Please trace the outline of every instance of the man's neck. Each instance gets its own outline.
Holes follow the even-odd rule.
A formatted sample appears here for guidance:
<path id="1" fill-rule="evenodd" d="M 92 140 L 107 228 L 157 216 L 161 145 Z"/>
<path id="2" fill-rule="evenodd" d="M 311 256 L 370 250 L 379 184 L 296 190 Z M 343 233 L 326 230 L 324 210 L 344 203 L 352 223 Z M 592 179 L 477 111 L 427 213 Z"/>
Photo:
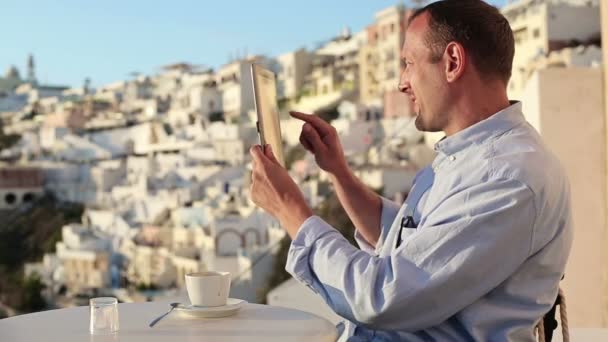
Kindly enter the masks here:
<path id="1" fill-rule="evenodd" d="M 473 91 L 465 93 L 457 99 L 456 103 L 452 107 L 451 113 L 449 113 L 450 121 L 444 130 L 446 136 L 452 135 L 490 117 L 496 113 L 510 106 L 510 104 L 504 87 L 489 87 L 478 92 Z"/>

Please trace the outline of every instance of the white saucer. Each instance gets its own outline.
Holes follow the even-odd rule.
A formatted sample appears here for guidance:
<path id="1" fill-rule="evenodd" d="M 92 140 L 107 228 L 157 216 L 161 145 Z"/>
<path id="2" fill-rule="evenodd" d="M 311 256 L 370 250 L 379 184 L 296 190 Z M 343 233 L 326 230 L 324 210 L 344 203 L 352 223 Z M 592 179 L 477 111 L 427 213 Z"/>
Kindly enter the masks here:
<path id="1" fill-rule="evenodd" d="M 226 305 L 214 307 L 207 307 L 195 306 L 188 304 L 181 304 L 174 309 L 177 311 L 182 312 L 187 314 L 205 318 L 214 318 L 225 317 L 233 315 L 243 306 L 248 302 L 244 300 L 233 298 L 228 298 Z"/>

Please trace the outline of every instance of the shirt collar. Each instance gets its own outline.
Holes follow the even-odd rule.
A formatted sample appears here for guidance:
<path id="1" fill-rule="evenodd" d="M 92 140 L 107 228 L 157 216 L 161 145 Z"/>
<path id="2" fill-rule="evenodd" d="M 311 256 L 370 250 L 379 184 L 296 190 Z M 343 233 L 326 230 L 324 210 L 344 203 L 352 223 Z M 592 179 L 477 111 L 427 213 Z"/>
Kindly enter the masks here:
<path id="1" fill-rule="evenodd" d="M 510 106 L 477 123 L 462 130 L 451 136 L 446 136 L 434 145 L 435 151 L 443 153 L 447 155 L 451 155 L 473 145 L 499 135 L 511 129 L 524 121 L 521 102 L 515 101 L 510 101 Z"/>

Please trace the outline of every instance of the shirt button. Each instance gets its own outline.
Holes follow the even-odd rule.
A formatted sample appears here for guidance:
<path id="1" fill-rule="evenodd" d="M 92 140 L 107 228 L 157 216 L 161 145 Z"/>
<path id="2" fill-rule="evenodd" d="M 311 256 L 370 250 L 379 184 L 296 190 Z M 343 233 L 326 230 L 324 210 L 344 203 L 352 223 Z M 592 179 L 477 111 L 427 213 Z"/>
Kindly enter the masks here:
<path id="1" fill-rule="evenodd" d="M 450 157 L 449 155 L 449 160 L 452 161 L 454 161 L 456 159 L 455 156 L 451 155 Z"/>

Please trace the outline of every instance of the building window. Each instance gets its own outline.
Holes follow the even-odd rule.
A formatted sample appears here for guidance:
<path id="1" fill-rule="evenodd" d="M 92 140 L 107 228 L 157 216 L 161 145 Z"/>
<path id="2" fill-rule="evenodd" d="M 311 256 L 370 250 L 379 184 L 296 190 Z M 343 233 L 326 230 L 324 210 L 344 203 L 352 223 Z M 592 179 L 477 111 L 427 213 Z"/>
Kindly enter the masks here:
<path id="1" fill-rule="evenodd" d="M 540 29 L 537 28 L 533 30 L 533 38 L 538 38 L 540 35 Z"/>
<path id="2" fill-rule="evenodd" d="M 34 200 L 34 194 L 30 193 L 25 193 L 23 197 L 23 201 L 24 203 L 28 203 Z"/>
<path id="3" fill-rule="evenodd" d="M 513 32 L 514 36 L 515 44 L 520 44 L 526 40 L 527 38 L 528 33 L 527 28 L 522 28 Z"/>
<path id="4" fill-rule="evenodd" d="M 10 193 L 5 196 L 5 203 L 11 205 L 15 203 L 16 202 L 16 198 L 15 194 L 11 193 Z"/>

